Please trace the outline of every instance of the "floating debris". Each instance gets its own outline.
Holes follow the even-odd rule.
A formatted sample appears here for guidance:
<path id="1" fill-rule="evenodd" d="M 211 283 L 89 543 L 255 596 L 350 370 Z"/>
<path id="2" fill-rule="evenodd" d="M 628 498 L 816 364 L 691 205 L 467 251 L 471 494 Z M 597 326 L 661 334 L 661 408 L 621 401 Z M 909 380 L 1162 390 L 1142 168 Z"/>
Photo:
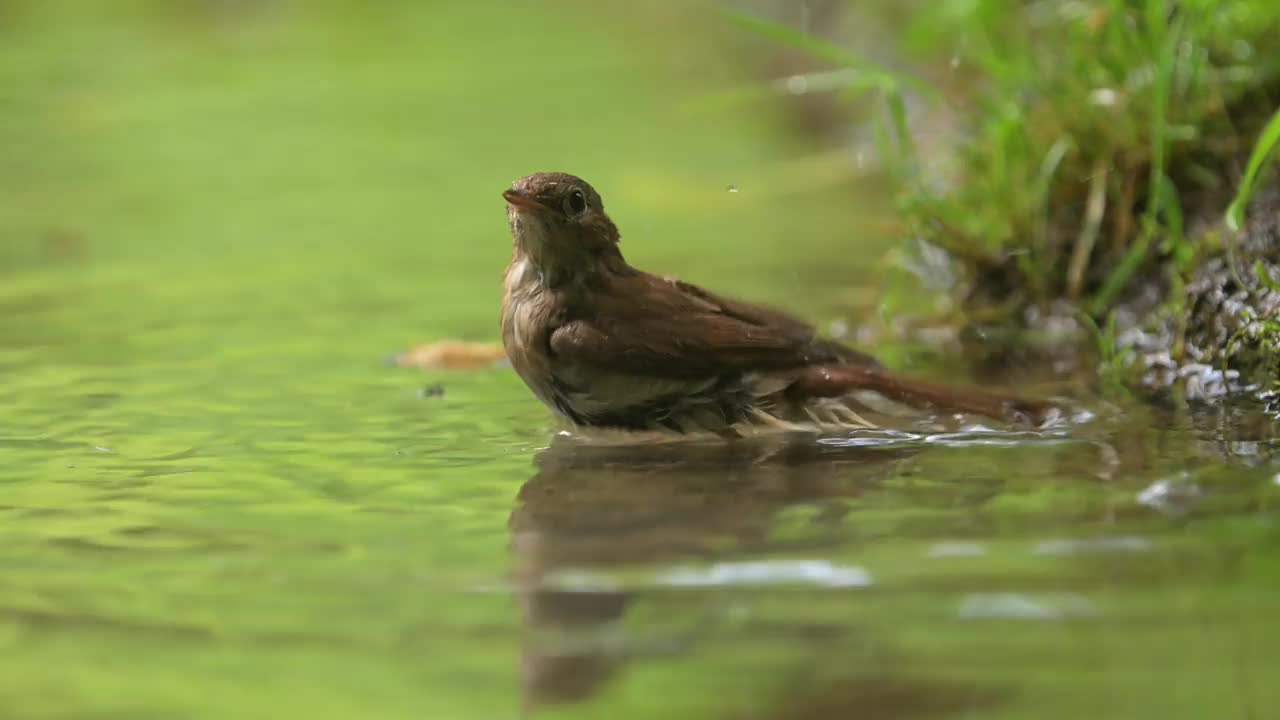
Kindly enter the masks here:
<path id="1" fill-rule="evenodd" d="M 441 397 L 445 395 L 445 386 L 440 383 L 436 383 L 424 387 L 418 390 L 416 394 L 418 398 L 428 398 Z"/>
<path id="2" fill-rule="evenodd" d="M 423 369 L 473 369 L 492 366 L 506 360 L 505 352 L 500 343 L 478 343 L 462 341 L 440 341 L 416 346 L 389 359 L 392 364 L 399 367 L 415 367 Z"/>

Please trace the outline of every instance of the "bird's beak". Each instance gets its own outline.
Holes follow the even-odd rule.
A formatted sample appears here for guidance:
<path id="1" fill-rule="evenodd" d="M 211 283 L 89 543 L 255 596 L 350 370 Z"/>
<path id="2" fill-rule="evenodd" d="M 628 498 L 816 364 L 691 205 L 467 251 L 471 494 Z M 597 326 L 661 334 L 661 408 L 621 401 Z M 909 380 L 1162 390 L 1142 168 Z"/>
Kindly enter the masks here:
<path id="1" fill-rule="evenodd" d="M 548 209 L 539 202 L 531 195 L 523 191 L 514 189 L 509 189 L 503 192 L 504 199 L 512 206 L 518 209 L 545 210 Z"/>

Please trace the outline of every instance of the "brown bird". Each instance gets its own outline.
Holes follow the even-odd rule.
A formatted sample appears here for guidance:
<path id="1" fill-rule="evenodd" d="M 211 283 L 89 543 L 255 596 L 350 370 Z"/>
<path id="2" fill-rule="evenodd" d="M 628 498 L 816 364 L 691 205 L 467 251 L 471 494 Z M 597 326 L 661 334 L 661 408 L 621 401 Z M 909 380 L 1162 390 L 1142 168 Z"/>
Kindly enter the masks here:
<path id="1" fill-rule="evenodd" d="M 819 336 L 811 325 L 777 310 L 724 297 L 691 284 L 646 273 L 628 265 L 619 249 L 619 230 L 607 215 L 600 195 L 583 179 L 564 173 L 538 173 L 524 177 L 504 192 L 514 244 L 512 259 L 506 272 L 501 323 L 504 348 L 516 372 L 542 402 L 578 428 L 716 433 L 731 436 L 750 430 L 877 426 L 865 416 L 889 404 L 1037 423 L 1043 422 L 1051 407 L 1044 403 L 999 395 L 980 389 L 951 387 L 890 373 L 871 356 Z"/>

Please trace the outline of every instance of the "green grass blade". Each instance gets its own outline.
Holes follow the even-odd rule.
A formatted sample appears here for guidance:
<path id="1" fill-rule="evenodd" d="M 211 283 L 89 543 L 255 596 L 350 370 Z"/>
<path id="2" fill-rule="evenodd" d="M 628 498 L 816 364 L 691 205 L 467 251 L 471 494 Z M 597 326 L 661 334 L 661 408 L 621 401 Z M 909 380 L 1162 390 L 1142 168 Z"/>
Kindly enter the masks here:
<path id="1" fill-rule="evenodd" d="M 1280 147 L 1280 110 L 1277 110 L 1265 127 L 1255 144 L 1238 191 L 1227 211 L 1225 221 L 1228 228 L 1237 233 L 1243 225 L 1247 205 L 1255 189 L 1261 172 L 1267 159 Z"/>
<path id="2" fill-rule="evenodd" d="M 1265 288 L 1273 292 L 1280 293 L 1280 283 L 1273 279 L 1262 260 L 1256 260 L 1253 268 L 1255 275 Z"/>
<path id="3" fill-rule="evenodd" d="M 1151 123 L 1151 154 L 1149 188 L 1150 199 L 1139 238 L 1128 250 L 1120 262 L 1105 279 L 1101 288 L 1090 303 L 1090 310 L 1095 314 L 1103 312 L 1124 288 L 1145 259 L 1151 242 L 1157 232 L 1159 216 L 1169 200 L 1172 183 L 1166 184 L 1165 174 L 1170 87 L 1179 44 L 1181 40 L 1182 16 L 1175 17 L 1172 28 L 1165 29 L 1166 8 L 1164 0 L 1149 0 L 1146 6 L 1148 31 L 1151 37 L 1151 52 L 1156 71 L 1153 86 L 1153 109 Z M 1176 189 L 1171 194 L 1176 198 Z"/>
<path id="4" fill-rule="evenodd" d="M 739 27 L 767 39 L 805 52 L 817 58 L 865 73 L 878 85 L 885 90 L 907 87 L 916 92 L 936 98 L 936 91 L 928 85 L 906 75 L 892 72 L 839 46 L 791 27 L 748 13 L 728 8 L 721 8 L 721 12 Z"/>

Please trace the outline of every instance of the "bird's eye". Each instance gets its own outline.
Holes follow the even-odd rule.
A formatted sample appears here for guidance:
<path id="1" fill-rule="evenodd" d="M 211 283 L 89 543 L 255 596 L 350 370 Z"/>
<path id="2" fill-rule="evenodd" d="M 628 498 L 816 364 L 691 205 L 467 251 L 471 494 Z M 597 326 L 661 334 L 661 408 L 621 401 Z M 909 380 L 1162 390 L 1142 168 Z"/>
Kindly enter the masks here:
<path id="1" fill-rule="evenodd" d="M 566 214 L 575 215 L 585 211 L 587 204 L 586 196 L 580 189 L 573 189 L 566 197 L 564 203 L 564 207 Z"/>

